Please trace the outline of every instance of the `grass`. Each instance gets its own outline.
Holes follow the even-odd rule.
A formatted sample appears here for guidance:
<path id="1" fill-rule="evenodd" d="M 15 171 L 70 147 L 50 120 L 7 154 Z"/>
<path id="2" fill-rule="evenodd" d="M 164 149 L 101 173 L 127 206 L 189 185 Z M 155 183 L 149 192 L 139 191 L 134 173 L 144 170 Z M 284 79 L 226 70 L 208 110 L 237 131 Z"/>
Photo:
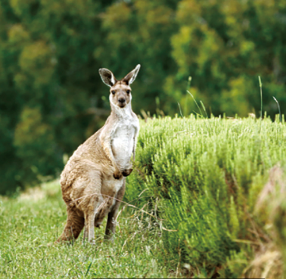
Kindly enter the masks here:
<path id="1" fill-rule="evenodd" d="M 60 187 L 58 181 L 45 184 L 39 189 L 33 189 L 29 194 L 23 194 L 16 198 L 0 198 L 0 278 L 72 278 L 141 277 L 152 277 L 156 278 L 167 277 L 172 271 L 167 260 L 160 235 L 160 229 L 152 225 L 150 218 L 143 215 L 136 210 L 125 208 L 120 215 L 116 238 L 114 244 L 103 241 L 104 229 L 96 230 L 96 246 L 82 242 L 82 236 L 72 245 L 53 245 L 63 228 L 66 217 L 65 205 L 61 198 Z M 148 222 L 149 226 L 145 227 Z"/>
<path id="2" fill-rule="evenodd" d="M 0 199 L 0 278 L 37 278 L 42 277 L 55 278 L 140 277 L 160 277 L 226 278 L 248 277 L 283 278 L 283 268 L 286 256 L 286 222 L 284 217 L 286 213 L 286 188 L 284 184 L 286 160 L 286 127 L 284 121 L 271 122 L 267 117 L 260 121 L 251 118 L 243 119 L 231 119 L 221 118 L 199 119 L 192 116 L 186 118 L 178 118 L 148 119 L 145 124 L 142 120 L 134 171 L 128 179 L 125 201 L 137 208 L 132 207 L 124 203 L 121 209 L 115 242 L 111 243 L 103 241 L 104 227 L 96 231 L 96 245 L 82 242 L 82 236 L 72 245 L 53 245 L 63 229 L 66 217 L 65 205 L 61 198 L 60 187 L 57 181 L 45 184 L 17 197 Z"/>

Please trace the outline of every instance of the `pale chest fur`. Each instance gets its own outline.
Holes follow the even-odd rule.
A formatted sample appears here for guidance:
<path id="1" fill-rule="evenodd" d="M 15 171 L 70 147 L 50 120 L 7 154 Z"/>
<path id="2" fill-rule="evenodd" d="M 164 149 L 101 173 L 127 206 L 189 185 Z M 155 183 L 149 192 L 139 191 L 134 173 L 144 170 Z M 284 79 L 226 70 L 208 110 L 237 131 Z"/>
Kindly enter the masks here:
<path id="1" fill-rule="evenodd" d="M 139 126 L 138 119 L 134 118 L 131 116 L 120 120 L 115 126 L 111 138 L 111 145 L 114 156 L 117 163 L 122 170 L 129 168 L 130 164 L 130 160 L 134 149 L 135 141 L 135 137 L 139 130 Z"/>

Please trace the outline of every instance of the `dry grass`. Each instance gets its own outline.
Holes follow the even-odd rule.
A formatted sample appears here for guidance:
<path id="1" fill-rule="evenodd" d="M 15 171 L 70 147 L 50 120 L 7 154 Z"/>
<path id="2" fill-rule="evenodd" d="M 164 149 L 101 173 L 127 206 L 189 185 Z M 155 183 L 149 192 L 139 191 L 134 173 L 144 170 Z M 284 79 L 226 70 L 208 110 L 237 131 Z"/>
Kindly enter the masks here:
<path id="1" fill-rule="evenodd" d="M 255 247 L 255 255 L 249 266 L 243 272 L 242 276 L 246 278 L 265 278 L 269 279 L 284 278 L 283 265 L 284 267 L 283 252 L 283 245 L 280 246 L 279 234 L 281 233 L 275 224 L 275 217 L 280 214 L 279 210 L 285 199 L 286 193 L 285 175 L 282 168 L 278 164 L 269 171 L 269 178 L 261 192 L 257 200 L 255 211 L 256 215 L 264 215 L 265 225 L 263 229 L 267 231 L 267 235 L 260 236 L 261 240 L 258 246 Z"/>

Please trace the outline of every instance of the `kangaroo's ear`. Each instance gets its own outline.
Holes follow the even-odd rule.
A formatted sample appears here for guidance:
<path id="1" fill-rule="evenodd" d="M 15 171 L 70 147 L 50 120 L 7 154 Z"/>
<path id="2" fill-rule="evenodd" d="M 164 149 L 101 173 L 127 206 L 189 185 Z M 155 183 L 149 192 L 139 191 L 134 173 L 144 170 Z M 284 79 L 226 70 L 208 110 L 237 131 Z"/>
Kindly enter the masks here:
<path id="1" fill-rule="evenodd" d="M 110 86 L 110 87 L 114 85 L 117 81 L 113 73 L 109 70 L 105 68 L 101 68 L 100 70 L 99 68 L 99 73 L 102 80 L 106 85 Z"/>
<path id="2" fill-rule="evenodd" d="M 122 81 L 126 82 L 127 85 L 131 85 L 134 81 L 135 80 L 138 73 L 140 69 L 141 65 L 139 63 L 134 70 L 133 70 L 125 76 L 122 80 Z"/>

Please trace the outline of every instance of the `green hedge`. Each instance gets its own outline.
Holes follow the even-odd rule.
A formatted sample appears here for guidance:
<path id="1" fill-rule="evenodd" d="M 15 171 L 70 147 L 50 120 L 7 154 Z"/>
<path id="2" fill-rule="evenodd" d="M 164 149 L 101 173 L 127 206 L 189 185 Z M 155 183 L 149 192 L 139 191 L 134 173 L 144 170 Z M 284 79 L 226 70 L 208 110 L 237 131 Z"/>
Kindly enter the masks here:
<path id="1" fill-rule="evenodd" d="M 265 246 L 267 237 L 275 242 L 265 228 L 267 224 L 269 215 L 265 209 L 257 212 L 257 200 L 269 176 L 269 171 L 279 164 L 283 165 L 286 157 L 286 146 L 285 142 L 286 130 L 285 124 L 277 121 L 273 123 L 270 119 L 258 120 L 250 118 L 246 119 L 229 119 L 223 118 L 197 119 L 192 115 L 187 118 L 176 118 L 148 119 L 147 123 L 141 122 L 140 136 L 138 141 L 135 168 L 133 175 L 128 178 L 126 199 L 140 208 L 148 202 L 150 212 L 159 217 L 154 219 L 154 223 L 162 227 L 162 234 L 167 260 L 190 264 L 192 274 L 201 274 L 204 270 L 206 275 L 217 273 L 226 276 L 239 276 L 248 265 L 257 250 L 257 246 L 250 244 L 259 242 Z M 284 222 L 282 217 L 285 211 L 281 210 L 276 217 L 278 226 Z M 252 231 L 259 230 L 259 237 Z M 283 233 L 278 230 L 283 238 Z"/>

